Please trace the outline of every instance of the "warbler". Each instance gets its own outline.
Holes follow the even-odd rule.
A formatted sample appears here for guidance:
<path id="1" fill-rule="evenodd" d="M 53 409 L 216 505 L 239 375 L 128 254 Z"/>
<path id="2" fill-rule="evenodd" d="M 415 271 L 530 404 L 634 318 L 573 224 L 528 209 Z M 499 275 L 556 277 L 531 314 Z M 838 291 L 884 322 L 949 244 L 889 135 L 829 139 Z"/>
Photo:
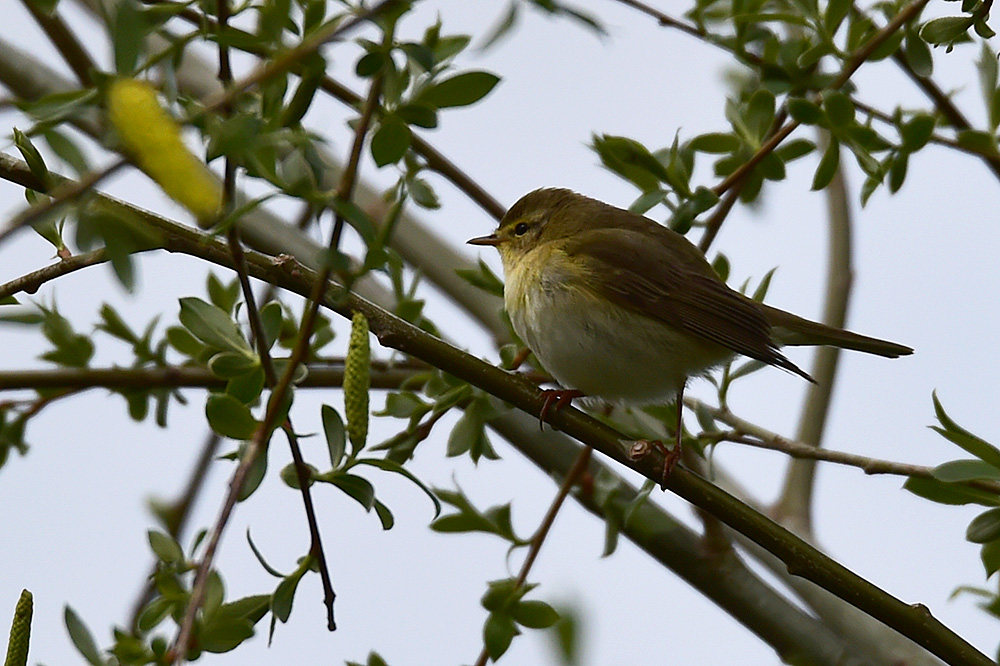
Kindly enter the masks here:
<path id="1" fill-rule="evenodd" d="M 505 275 L 504 302 L 514 330 L 563 389 L 549 391 L 540 417 L 543 421 L 552 405 L 558 409 L 576 396 L 596 396 L 611 402 L 638 404 L 666 401 L 676 395 L 678 410 L 676 445 L 670 455 L 679 456 L 681 435 L 680 419 L 683 391 L 689 377 L 702 375 L 740 354 L 814 380 L 780 352 L 782 345 L 828 345 L 892 358 L 913 353 L 909 347 L 827 326 L 763 304 L 728 287 L 699 250 L 683 236 L 645 217 L 564 189 L 545 188 L 526 194 L 508 210 L 494 234 L 468 240 L 469 244 L 497 247 Z"/>

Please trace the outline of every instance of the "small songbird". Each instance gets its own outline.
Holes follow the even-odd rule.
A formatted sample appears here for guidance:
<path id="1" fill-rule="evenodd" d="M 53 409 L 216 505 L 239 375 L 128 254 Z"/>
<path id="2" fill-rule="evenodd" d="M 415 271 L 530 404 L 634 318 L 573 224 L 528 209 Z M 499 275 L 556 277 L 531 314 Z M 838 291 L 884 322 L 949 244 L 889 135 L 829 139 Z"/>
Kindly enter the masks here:
<path id="1" fill-rule="evenodd" d="M 684 387 L 688 377 L 701 375 L 740 354 L 814 380 L 779 351 L 782 345 L 828 345 L 892 358 L 913 353 L 909 347 L 827 326 L 754 301 L 725 285 L 701 252 L 681 235 L 645 217 L 567 190 L 546 188 L 528 193 L 510 208 L 493 234 L 468 240 L 469 244 L 495 246 L 500 253 L 505 277 L 504 302 L 514 330 L 564 389 L 550 391 L 540 417 L 544 419 L 553 403 L 558 409 L 574 397 L 597 396 L 612 402 L 643 404 L 677 398 L 678 420 L 672 466 L 680 452 L 680 412 Z"/>

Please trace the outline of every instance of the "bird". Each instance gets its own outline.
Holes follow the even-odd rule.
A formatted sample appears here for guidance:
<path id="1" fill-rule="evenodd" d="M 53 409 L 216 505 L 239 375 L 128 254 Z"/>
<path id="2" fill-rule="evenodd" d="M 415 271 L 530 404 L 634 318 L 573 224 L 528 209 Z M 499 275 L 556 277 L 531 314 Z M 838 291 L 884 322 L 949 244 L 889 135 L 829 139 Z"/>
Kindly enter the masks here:
<path id="1" fill-rule="evenodd" d="M 546 389 L 546 399 L 539 416 L 543 422 L 552 408 L 560 409 L 576 397 L 595 396 L 612 403 L 643 405 L 677 399 L 675 443 L 665 460 L 664 478 L 680 456 L 682 395 L 689 378 L 703 375 L 740 354 L 793 373 L 815 384 L 813 378 L 782 354 L 782 345 L 826 345 L 893 358 L 913 353 L 910 347 L 821 324 L 756 301 L 727 286 L 698 248 L 680 234 L 644 216 L 562 188 L 541 188 L 525 195 L 507 210 L 494 234 L 469 239 L 468 244 L 495 247 L 499 252 L 504 272 L 504 304 L 515 332 L 562 389 Z"/>

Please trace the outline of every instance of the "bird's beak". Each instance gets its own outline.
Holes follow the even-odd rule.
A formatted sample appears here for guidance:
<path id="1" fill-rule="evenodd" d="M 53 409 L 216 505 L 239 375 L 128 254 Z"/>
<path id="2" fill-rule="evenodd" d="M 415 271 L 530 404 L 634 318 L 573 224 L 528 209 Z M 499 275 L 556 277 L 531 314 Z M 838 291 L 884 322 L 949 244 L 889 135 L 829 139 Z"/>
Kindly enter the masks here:
<path id="1" fill-rule="evenodd" d="M 491 235 L 473 238 L 467 241 L 467 244 L 486 246 L 499 246 L 504 241 L 495 234 L 489 234 Z"/>

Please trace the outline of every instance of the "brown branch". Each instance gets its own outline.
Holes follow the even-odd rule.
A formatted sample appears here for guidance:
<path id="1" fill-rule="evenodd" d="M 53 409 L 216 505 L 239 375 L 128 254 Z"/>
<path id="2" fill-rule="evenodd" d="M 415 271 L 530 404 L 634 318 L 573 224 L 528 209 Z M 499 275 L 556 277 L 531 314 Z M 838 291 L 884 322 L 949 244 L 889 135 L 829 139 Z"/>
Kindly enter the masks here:
<path id="1" fill-rule="evenodd" d="M 77 37 L 75 33 L 69 29 L 58 13 L 58 8 L 54 7 L 50 13 L 41 9 L 38 3 L 31 0 L 21 0 L 23 4 L 33 17 L 74 73 L 83 87 L 91 87 L 94 83 L 90 72 L 97 71 L 98 67 Z"/>

